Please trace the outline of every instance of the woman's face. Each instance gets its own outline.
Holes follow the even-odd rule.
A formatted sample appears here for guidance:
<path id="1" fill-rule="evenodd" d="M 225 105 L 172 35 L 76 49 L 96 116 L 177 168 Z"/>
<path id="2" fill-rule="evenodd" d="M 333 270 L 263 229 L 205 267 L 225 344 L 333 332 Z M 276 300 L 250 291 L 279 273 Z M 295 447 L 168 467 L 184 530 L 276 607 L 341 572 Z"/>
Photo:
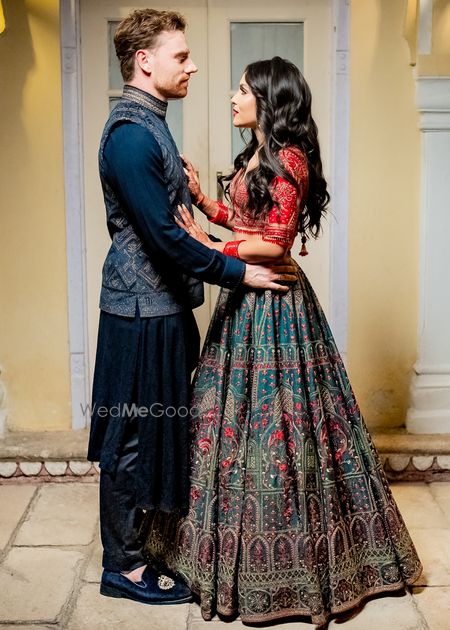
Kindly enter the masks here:
<path id="1" fill-rule="evenodd" d="M 240 80 L 240 85 L 238 90 L 231 99 L 233 118 L 233 123 L 235 127 L 256 129 L 257 125 L 256 114 L 256 99 L 245 80 L 245 73 Z"/>

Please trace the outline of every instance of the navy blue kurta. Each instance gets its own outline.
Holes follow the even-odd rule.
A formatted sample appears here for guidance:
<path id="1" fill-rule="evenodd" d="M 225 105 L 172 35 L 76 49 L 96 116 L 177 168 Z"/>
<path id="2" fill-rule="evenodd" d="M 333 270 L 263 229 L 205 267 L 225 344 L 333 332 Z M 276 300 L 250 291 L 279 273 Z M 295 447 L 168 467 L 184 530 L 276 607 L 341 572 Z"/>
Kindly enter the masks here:
<path id="1" fill-rule="evenodd" d="M 114 474 L 119 458 L 126 423 L 133 402 L 144 415 L 138 416 L 139 432 L 138 471 L 136 477 L 136 502 L 138 507 L 149 509 L 154 508 L 170 511 L 187 508 L 188 502 L 188 485 L 190 378 L 198 360 L 199 334 L 192 312 L 188 306 L 182 312 L 158 317 L 142 317 L 138 307 L 133 318 L 101 311 L 92 399 L 93 409 L 88 459 L 100 462 L 101 470 Z M 127 217 L 143 243 L 149 257 L 157 262 L 169 287 L 171 280 L 184 273 L 212 283 L 228 286 L 237 285 L 242 279 L 244 268 L 242 261 L 223 256 L 197 242 L 176 225 L 168 195 L 161 149 L 154 137 L 147 129 L 135 123 L 123 122 L 113 128 L 104 149 L 109 184 L 126 210 Z"/>
<path id="2" fill-rule="evenodd" d="M 191 237 L 175 223 L 164 176 L 164 164 L 161 149 L 154 136 L 143 127 L 133 123 L 124 122 L 113 129 L 105 147 L 104 156 L 109 175 L 110 183 L 126 208 L 128 216 L 136 232 L 141 238 L 152 260 L 158 260 L 159 266 L 167 269 L 164 275 L 165 281 L 172 272 L 186 273 L 206 282 L 223 286 L 237 286 L 242 279 L 245 267 L 243 262 L 210 249 Z"/>

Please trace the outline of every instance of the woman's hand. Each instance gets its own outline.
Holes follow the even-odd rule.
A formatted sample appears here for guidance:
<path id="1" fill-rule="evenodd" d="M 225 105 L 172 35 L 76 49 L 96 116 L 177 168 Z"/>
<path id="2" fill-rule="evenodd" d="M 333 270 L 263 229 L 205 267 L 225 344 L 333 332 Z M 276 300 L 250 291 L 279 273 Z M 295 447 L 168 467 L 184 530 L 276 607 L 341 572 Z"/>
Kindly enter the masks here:
<path id="1" fill-rule="evenodd" d="M 178 226 L 185 230 L 190 236 L 199 242 L 211 248 L 212 243 L 209 238 L 207 233 L 203 229 L 195 220 L 184 205 L 179 205 L 178 208 L 180 215 L 180 219 L 175 215 L 175 220 Z"/>
<path id="2" fill-rule="evenodd" d="M 184 170 L 188 178 L 188 186 L 192 199 L 195 204 L 199 199 L 203 197 L 200 186 L 200 182 L 196 171 L 192 164 L 184 155 L 180 155 L 184 165 Z"/>

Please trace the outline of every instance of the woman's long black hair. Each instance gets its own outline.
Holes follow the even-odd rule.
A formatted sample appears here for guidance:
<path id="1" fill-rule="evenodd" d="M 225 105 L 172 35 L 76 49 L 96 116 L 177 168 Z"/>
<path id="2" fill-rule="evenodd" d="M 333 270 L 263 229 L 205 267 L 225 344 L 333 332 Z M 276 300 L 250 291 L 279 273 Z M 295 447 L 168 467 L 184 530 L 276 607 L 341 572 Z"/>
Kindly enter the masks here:
<path id="1" fill-rule="evenodd" d="M 269 189 L 271 183 L 275 176 L 283 177 L 299 189 L 298 184 L 286 170 L 277 158 L 280 149 L 293 145 L 299 148 L 307 158 L 309 174 L 309 186 L 304 210 L 299 217 L 298 231 L 309 234 L 315 238 L 319 235 L 321 218 L 330 199 L 322 169 L 317 127 L 311 115 L 311 93 L 308 85 L 298 68 L 292 63 L 279 57 L 275 57 L 269 60 L 262 60 L 249 64 L 245 70 L 245 80 L 256 99 L 257 123 L 264 135 L 264 144 L 258 151 L 259 166 L 247 173 L 245 181 L 249 197 L 249 212 L 254 216 L 266 215 L 273 203 Z M 229 182 L 240 169 L 246 170 L 249 161 L 258 148 L 258 142 L 255 132 L 251 129 L 251 140 L 235 160 L 233 173 L 221 179 Z M 230 183 L 224 188 L 228 197 Z"/>

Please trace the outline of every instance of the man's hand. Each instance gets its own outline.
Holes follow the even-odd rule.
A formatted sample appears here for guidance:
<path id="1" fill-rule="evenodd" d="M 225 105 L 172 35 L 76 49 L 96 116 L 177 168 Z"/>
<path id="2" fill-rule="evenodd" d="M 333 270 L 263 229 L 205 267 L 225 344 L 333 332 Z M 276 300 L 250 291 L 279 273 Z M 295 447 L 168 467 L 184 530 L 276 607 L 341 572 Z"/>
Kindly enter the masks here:
<path id="1" fill-rule="evenodd" d="M 297 279 L 296 268 L 292 263 L 290 258 L 286 258 L 276 264 L 268 266 L 247 264 L 243 284 L 252 288 L 259 289 L 265 289 L 276 290 L 284 292 L 288 291 L 289 287 L 277 283 L 280 282 L 295 282 Z"/>

